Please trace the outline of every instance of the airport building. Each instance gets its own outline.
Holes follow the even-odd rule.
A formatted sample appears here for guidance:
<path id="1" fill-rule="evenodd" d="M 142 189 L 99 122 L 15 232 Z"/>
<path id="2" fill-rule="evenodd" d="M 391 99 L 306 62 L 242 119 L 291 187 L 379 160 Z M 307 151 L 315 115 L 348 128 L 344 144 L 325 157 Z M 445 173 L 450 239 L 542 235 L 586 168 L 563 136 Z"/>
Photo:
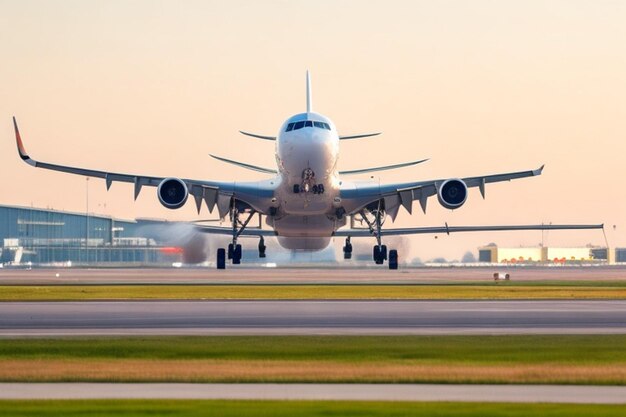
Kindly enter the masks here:
<path id="1" fill-rule="evenodd" d="M 15 206 L 0 206 L 0 264 L 22 264 L 109 265 L 128 265 L 171 264 L 181 257 L 182 249 L 169 247 L 158 240 L 158 236 L 153 233 L 154 226 L 165 222 L 150 220 L 124 220 L 98 215 Z"/>
<path id="2" fill-rule="evenodd" d="M 509 248 L 499 247 L 495 245 L 487 245 L 479 248 L 479 262 L 496 263 L 512 263 L 510 264 L 522 263 L 605 263 L 626 262 L 626 248 L 586 247 L 523 247 Z"/>

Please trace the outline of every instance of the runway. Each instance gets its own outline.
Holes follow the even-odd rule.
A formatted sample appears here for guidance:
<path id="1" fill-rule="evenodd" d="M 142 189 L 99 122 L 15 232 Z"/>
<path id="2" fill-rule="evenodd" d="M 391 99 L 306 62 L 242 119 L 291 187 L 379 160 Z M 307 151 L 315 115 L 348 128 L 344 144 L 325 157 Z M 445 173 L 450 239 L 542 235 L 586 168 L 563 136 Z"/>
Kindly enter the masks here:
<path id="1" fill-rule="evenodd" d="M 123 383 L 0 383 L 0 399 L 198 399 L 263 400 L 343 400 L 366 401 L 450 401 L 483 402 L 548 403 L 611 404 L 626 404 L 626 387 L 608 386 L 532 385 L 459 385 L 437 384 L 247 384 Z"/>
<path id="2" fill-rule="evenodd" d="M 179 268 L 93 269 L 70 268 L 0 269 L 0 285 L 68 285 L 91 284 L 95 285 L 118 284 L 308 284 L 422 284 L 472 282 L 493 282 L 493 272 L 508 272 L 513 281 L 547 281 L 551 280 L 582 281 L 626 280 L 626 266 L 564 266 L 542 267 L 514 267 L 505 265 L 478 267 L 422 267 L 416 268 L 404 267 L 396 271 L 391 271 L 385 268 L 367 267 L 358 268 L 339 265 L 334 265 L 325 268 L 317 267 L 286 268 L 238 267 L 219 271 L 211 268 Z"/>
<path id="3" fill-rule="evenodd" d="M 207 335 L 230 334 L 236 335 L 273 334 L 282 335 L 331 334 L 608 334 L 626 334 L 626 300 L 508 301 L 244 301 L 129 301 L 95 302 L 0 302 L 0 337 L 63 335 Z"/>

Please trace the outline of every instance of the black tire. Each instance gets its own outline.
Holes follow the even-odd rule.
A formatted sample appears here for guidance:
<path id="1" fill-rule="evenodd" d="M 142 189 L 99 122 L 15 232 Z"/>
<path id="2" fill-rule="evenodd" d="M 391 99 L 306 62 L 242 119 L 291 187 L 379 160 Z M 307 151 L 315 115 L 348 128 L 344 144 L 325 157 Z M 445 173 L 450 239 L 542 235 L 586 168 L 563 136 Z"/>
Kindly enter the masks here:
<path id="1" fill-rule="evenodd" d="M 228 245 L 228 251 L 227 256 L 229 260 L 232 259 L 233 259 L 234 247 L 232 243 Z"/>
<path id="2" fill-rule="evenodd" d="M 217 262 L 216 260 L 217 265 L 217 269 L 225 269 L 226 261 L 226 252 L 224 248 L 219 248 L 217 251 Z"/>
<path id="3" fill-rule="evenodd" d="M 382 245 L 381 248 L 381 257 L 383 260 L 387 260 L 388 258 L 388 254 L 387 247 L 386 245 Z"/>
<path id="4" fill-rule="evenodd" d="M 299 194 L 300 192 L 300 185 L 298 184 L 294 184 L 293 189 L 293 193 L 295 194 Z"/>
<path id="5" fill-rule="evenodd" d="M 351 259 L 352 257 L 353 248 L 352 245 L 348 239 L 345 246 L 343 247 L 344 259 Z"/>
<path id="6" fill-rule="evenodd" d="M 380 251 L 378 246 L 376 244 L 373 248 L 373 259 L 378 265 L 378 261 L 380 257 Z"/>
<path id="7" fill-rule="evenodd" d="M 241 263 L 242 255 L 242 248 L 240 244 L 237 244 L 234 248 L 232 262 L 234 264 L 239 264 Z"/>
<path id="8" fill-rule="evenodd" d="M 390 250 L 389 253 L 389 269 L 392 270 L 397 270 L 398 268 L 398 255 L 397 250 Z"/>

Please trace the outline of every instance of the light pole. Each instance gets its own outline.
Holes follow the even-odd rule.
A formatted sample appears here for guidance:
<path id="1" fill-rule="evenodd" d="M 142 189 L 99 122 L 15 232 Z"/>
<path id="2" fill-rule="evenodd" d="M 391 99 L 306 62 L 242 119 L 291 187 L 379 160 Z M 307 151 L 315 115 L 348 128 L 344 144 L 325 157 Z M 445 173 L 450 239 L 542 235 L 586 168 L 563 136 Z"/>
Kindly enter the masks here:
<path id="1" fill-rule="evenodd" d="M 86 239 L 85 243 L 86 253 L 86 257 L 85 259 L 87 264 L 89 261 L 89 254 L 88 250 L 89 240 L 89 186 L 89 177 L 86 177 Z"/>

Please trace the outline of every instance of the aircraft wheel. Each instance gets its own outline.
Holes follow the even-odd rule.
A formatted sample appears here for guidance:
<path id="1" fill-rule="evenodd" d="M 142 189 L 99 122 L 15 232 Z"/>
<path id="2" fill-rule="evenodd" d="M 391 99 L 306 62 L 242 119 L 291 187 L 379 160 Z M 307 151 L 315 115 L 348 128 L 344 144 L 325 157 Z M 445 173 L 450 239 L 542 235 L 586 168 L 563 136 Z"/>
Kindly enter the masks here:
<path id="1" fill-rule="evenodd" d="M 387 247 L 386 245 L 382 245 L 380 255 L 383 260 L 387 260 L 388 258 L 388 254 Z"/>
<path id="2" fill-rule="evenodd" d="M 350 242 L 349 238 L 347 238 L 346 241 L 346 245 L 343 247 L 344 259 L 351 259 L 352 255 L 353 248 L 351 243 Z"/>
<path id="3" fill-rule="evenodd" d="M 232 243 L 228 245 L 228 253 L 227 253 L 229 261 L 231 259 L 233 259 L 234 247 L 234 246 Z"/>
<path id="4" fill-rule="evenodd" d="M 265 258 L 266 256 L 266 247 L 264 244 L 263 240 L 262 239 L 259 243 L 258 248 L 259 254 L 259 258 Z"/>
<path id="5" fill-rule="evenodd" d="M 373 258 L 375 262 L 375 263 L 379 265 L 384 263 L 384 259 L 382 251 L 381 252 L 382 247 L 379 247 L 377 244 L 373 249 Z"/>
<path id="6" fill-rule="evenodd" d="M 390 270 L 394 270 L 398 269 L 398 254 L 397 250 L 390 250 L 389 253 L 389 268 Z"/>
<path id="7" fill-rule="evenodd" d="M 225 269 L 226 259 L 226 252 L 224 248 L 219 248 L 217 251 L 217 269 Z"/>
<path id="8" fill-rule="evenodd" d="M 237 244 L 234 248 L 232 260 L 233 265 L 234 264 L 239 264 L 241 263 L 242 255 L 242 248 L 240 244 Z"/>

